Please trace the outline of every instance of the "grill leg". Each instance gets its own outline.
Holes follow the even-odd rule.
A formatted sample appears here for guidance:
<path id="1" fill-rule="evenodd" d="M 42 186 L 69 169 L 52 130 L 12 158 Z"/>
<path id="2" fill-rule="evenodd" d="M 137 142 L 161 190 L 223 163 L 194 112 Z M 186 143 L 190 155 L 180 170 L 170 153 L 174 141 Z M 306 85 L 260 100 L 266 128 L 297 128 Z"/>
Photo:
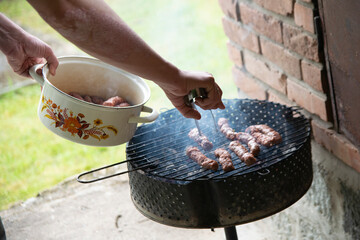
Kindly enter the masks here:
<path id="1" fill-rule="evenodd" d="M 226 240 L 238 240 L 236 229 L 236 227 L 234 226 L 230 226 L 232 227 L 226 227 L 224 228 L 225 232 Z"/>

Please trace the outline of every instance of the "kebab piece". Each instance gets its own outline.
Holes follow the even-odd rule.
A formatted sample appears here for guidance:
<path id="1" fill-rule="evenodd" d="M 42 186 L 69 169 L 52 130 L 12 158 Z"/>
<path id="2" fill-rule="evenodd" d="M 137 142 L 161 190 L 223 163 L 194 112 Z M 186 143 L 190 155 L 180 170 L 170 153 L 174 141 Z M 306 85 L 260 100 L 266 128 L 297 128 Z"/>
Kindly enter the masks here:
<path id="1" fill-rule="evenodd" d="M 256 140 L 253 136 L 248 133 L 243 132 L 240 132 L 236 133 L 236 139 L 237 139 L 242 143 L 247 145 L 250 151 L 250 153 L 256 156 L 260 153 L 260 146 L 256 141 Z"/>
<path id="2" fill-rule="evenodd" d="M 230 153 L 224 149 L 223 148 L 219 148 L 215 150 L 214 153 L 217 158 L 219 158 L 219 161 L 222 166 L 223 170 L 226 172 L 230 171 L 235 169 L 232 162 Z"/>
<path id="3" fill-rule="evenodd" d="M 250 134 L 254 137 L 256 142 L 267 147 L 270 147 L 276 144 L 279 144 L 282 140 L 282 138 L 280 134 L 276 131 L 267 125 L 262 124 L 260 125 L 253 125 L 248 127 L 245 131 L 245 132 Z"/>
<path id="4" fill-rule="evenodd" d="M 188 136 L 200 145 L 203 149 L 207 151 L 211 149 L 212 149 L 213 145 L 208 139 L 205 135 L 200 135 L 198 130 L 197 128 L 193 128 L 188 134 Z"/>
<path id="5" fill-rule="evenodd" d="M 218 168 L 218 164 L 216 161 L 206 157 L 197 147 L 187 147 L 186 151 L 186 155 L 200 165 L 202 168 L 216 171 Z"/>
<path id="6" fill-rule="evenodd" d="M 236 134 L 234 130 L 229 126 L 228 121 L 226 118 L 220 118 L 218 121 L 218 125 L 220 129 L 221 132 L 230 140 L 234 140 L 236 138 Z"/>
<path id="7" fill-rule="evenodd" d="M 238 141 L 235 140 L 235 141 L 230 142 L 229 147 L 241 160 L 241 161 L 245 162 L 246 165 L 249 166 L 255 163 L 256 162 L 256 158 L 252 155 L 254 154 L 249 153 L 245 147 Z"/>

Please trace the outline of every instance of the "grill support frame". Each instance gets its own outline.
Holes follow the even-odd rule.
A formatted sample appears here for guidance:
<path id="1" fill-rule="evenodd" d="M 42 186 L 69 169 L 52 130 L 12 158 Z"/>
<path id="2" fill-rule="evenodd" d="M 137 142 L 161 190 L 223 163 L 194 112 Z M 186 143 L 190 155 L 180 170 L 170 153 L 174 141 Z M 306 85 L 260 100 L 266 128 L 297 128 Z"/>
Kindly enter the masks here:
<path id="1" fill-rule="evenodd" d="M 235 226 L 229 226 L 231 227 L 226 227 L 224 228 L 226 240 L 238 240 L 236 228 Z"/>

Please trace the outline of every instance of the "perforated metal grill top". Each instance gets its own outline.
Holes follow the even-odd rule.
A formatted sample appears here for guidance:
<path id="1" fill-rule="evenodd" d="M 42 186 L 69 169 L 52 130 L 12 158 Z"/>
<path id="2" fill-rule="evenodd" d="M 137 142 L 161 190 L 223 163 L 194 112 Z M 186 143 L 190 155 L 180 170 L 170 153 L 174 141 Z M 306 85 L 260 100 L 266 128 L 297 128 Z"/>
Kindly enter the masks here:
<path id="1" fill-rule="evenodd" d="M 273 128 L 281 134 L 283 141 L 279 144 L 269 148 L 261 146 L 261 151 L 257 159 L 257 163 L 251 166 L 247 166 L 231 151 L 227 148 L 230 142 L 221 132 L 216 131 L 209 111 L 198 110 L 202 113 L 202 118 L 199 122 L 201 130 L 209 139 L 214 145 L 213 149 L 208 152 L 204 151 L 199 147 L 206 156 L 215 160 L 214 150 L 221 147 L 227 149 L 231 154 L 235 170 L 228 172 L 224 172 L 221 167 L 216 171 L 202 169 L 197 163 L 187 157 L 185 153 L 186 146 L 198 146 L 196 142 L 189 138 L 188 134 L 191 129 L 196 127 L 193 119 L 187 119 L 181 116 L 179 112 L 175 109 L 161 113 L 158 119 L 153 123 L 140 126 L 133 137 L 128 144 L 127 149 L 127 158 L 134 169 L 140 169 L 150 176 L 169 182 L 175 182 L 178 184 L 184 184 L 196 180 L 216 180 L 225 179 L 231 176 L 239 176 L 255 171 L 266 174 L 267 168 L 268 167 L 289 157 L 300 148 L 307 140 L 310 134 L 310 125 L 306 118 L 301 114 L 297 108 L 290 108 L 280 104 L 270 102 L 244 99 L 242 100 L 223 100 L 226 106 L 226 110 L 219 110 L 213 111 L 216 121 L 222 117 L 227 118 L 231 127 L 237 132 L 245 130 L 248 126 L 258 124 L 265 124 Z"/>

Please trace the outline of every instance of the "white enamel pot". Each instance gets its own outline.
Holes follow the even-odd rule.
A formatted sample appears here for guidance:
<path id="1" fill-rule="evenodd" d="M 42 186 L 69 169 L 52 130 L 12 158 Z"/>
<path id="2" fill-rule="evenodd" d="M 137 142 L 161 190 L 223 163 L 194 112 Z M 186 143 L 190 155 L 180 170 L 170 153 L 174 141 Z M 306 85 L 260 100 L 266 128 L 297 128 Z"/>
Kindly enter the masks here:
<path id="1" fill-rule="evenodd" d="M 49 70 L 47 65 L 36 65 L 31 68 L 29 72 L 32 77 L 42 86 L 42 91 L 38 109 L 38 115 L 42 123 L 52 132 L 64 138 L 77 143 L 94 146 L 113 146 L 128 142 L 134 134 L 138 123 L 145 123 L 154 121 L 158 117 L 158 113 L 153 109 L 144 105 L 150 97 L 150 90 L 147 84 L 139 77 L 105 63 L 96 59 L 87 57 L 69 56 L 69 57 L 59 57 L 59 64 L 55 76 L 49 75 Z M 86 102 L 78 99 L 69 95 L 70 92 L 76 92 L 82 95 L 97 96 L 107 99 L 114 96 L 119 96 L 124 98 L 132 105 L 128 107 L 109 107 Z M 42 74 L 40 75 L 36 72 L 42 68 Z M 140 116 L 143 111 L 147 113 Z"/>

